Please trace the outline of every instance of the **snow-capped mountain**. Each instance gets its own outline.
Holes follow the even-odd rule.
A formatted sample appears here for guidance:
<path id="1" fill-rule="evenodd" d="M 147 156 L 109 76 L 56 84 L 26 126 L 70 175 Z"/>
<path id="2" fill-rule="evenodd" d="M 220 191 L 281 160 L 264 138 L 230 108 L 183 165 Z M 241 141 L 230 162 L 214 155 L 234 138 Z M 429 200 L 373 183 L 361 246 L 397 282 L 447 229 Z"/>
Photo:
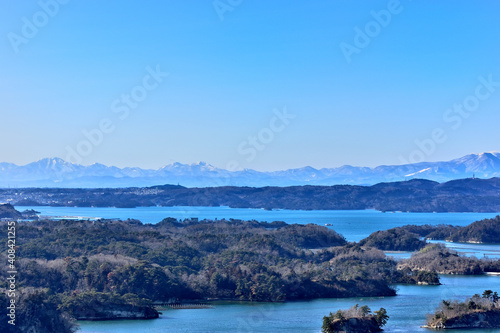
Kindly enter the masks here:
<path id="1" fill-rule="evenodd" d="M 47 158 L 21 166 L 10 163 L 0 163 L 0 187 L 138 187 L 165 184 L 178 184 L 189 187 L 228 186 L 259 186 L 322 185 L 346 184 L 369 185 L 381 182 L 397 181 L 420 178 L 443 182 L 454 179 L 473 177 L 483 178 L 500 177 L 500 152 L 488 152 L 479 154 L 470 154 L 460 158 L 444 162 L 426 162 L 402 165 L 384 165 L 373 168 L 346 165 L 336 168 L 315 169 L 309 166 L 301 168 L 270 172 L 261 172 L 249 169 L 238 171 L 230 171 L 218 168 L 203 162 L 192 164 L 173 163 L 156 170 L 136 168 L 120 168 L 96 163 L 88 166 L 70 163 L 58 158 Z"/>

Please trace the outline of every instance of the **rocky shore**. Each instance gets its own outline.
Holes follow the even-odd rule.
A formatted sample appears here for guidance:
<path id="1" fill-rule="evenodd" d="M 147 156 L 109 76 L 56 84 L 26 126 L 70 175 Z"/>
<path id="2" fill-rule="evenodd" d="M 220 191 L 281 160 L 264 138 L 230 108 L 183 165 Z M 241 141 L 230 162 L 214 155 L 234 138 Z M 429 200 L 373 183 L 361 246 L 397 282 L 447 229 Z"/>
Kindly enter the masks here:
<path id="1" fill-rule="evenodd" d="M 500 310 L 492 310 L 486 311 L 478 310 L 478 311 L 471 313 L 461 315 L 461 316 L 449 318 L 441 318 L 423 327 L 434 329 L 476 329 L 481 328 L 487 329 L 500 328 Z"/>

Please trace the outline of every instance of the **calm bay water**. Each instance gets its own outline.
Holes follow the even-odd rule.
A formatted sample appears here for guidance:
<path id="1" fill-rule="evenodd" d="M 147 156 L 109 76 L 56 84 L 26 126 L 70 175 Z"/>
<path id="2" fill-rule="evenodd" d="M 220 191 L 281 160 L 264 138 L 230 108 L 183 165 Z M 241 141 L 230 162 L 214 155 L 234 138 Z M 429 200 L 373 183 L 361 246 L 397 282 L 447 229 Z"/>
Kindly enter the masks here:
<path id="1" fill-rule="evenodd" d="M 80 322 L 81 331 L 88 333 L 109 333 L 168 332 L 181 333 L 196 332 L 253 333 L 270 332 L 276 333 L 287 332 L 320 333 L 323 316 L 338 309 L 351 307 L 355 304 L 367 305 L 373 310 L 377 310 L 381 307 L 387 309 L 390 318 L 384 332 L 432 332 L 419 326 L 425 323 L 426 314 L 432 312 L 438 306 L 442 299 L 463 299 L 475 293 L 481 293 L 486 289 L 500 290 L 500 277 L 490 276 L 471 277 L 441 276 L 442 286 L 416 286 L 398 285 L 398 296 L 392 297 L 335 299 L 322 299 L 300 302 L 274 303 L 258 303 L 216 302 L 213 309 L 200 309 L 170 310 L 164 311 L 159 319 L 146 321 Z M 466 332 L 500 332 L 500 330 L 469 330 Z M 451 329 L 449 332 L 458 332 Z"/>
<path id="2" fill-rule="evenodd" d="M 365 304 L 376 310 L 382 307 L 387 309 L 390 319 L 385 329 L 386 332 L 424 332 L 428 330 L 419 327 L 424 324 L 426 314 L 431 312 L 438 306 L 442 299 L 464 298 L 488 289 L 500 291 L 500 276 L 441 276 L 442 286 L 418 286 L 398 285 L 398 296 L 381 298 L 322 299 L 302 302 L 266 303 L 216 302 L 213 309 L 200 309 L 166 310 L 159 319 L 147 321 L 80 322 L 81 332 L 91 333 L 188 332 L 270 332 L 276 333 L 287 332 L 320 332 L 323 316 L 340 308 L 347 308 L 357 303 L 361 305 Z M 419 225 L 428 224 L 448 224 L 464 226 L 481 219 L 494 217 L 499 214 L 489 213 L 382 213 L 374 210 L 354 211 L 307 211 L 244 209 L 233 209 L 225 207 L 176 207 L 110 208 L 43 207 L 15 207 L 19 210 L 34 209 L 47 216 L 77 216 L 111 218 L 135 218 L 147 223 L 156 223 L 167 217 L 182 219 L 192 217 L 213 219 L 232 218 L 248 220 L 253 219 L 260 221 L 284 221 L 288 223 L 313 223 L 321 225 L 332 224 L 331 228 L 342 234 L 350 241 L 358 241 L 375 231 L 411 224 Z M 448 246 L 469 255 L 497 257 L 500 253 L 500 245 L 458 244 L 448 242 Z M 466 332 L 500 332 L 500 330 L 470 330 Z M 403 257 L 408 254 L 399 254 L 395 256 Z"/>

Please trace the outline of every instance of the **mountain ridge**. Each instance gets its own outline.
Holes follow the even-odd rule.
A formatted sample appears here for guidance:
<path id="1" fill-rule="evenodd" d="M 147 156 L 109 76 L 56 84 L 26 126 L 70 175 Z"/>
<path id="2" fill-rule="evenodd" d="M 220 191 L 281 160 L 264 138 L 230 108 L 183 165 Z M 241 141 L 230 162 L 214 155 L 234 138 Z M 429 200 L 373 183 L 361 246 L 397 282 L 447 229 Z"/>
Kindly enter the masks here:
<path id="1" fill-rule="evenodd" d="M 233 208 L 311 210 L 354 210 L 375 209 L 381 211 L 424 212 L 500 212 L 500 178 L 483 179 L 468 178 L 439 183 L 431 180 L 417 179 L 406 181 L 379 183 L 371 186 L 349 185 L 318 186 L 310 185 L 282 187 L 271 186 L 261 187 L 247 187 L 229 186 L 189 188 L 178 185 L 159 185 L 150 187 L 112 188 L 32 188 L 0 189 L 0 202 L 6 202 L 16 206 L 54 206 L 77 207 L 109 207 L 124 208 L 165 206 L 195 206 L 214 207 L 225 206 Z"/>
<path id="2" fill-rule="evenodd" d="M 455 179 L 474 177 L 485 178 L 500 177 L 500 152 L 486 152 L 477 154 L 470 154 L 449 161 L 435 162 L 424 162 L 400 165 L 382 165 L 374 167 L 368 167 L 345 165 L 333 168 L 316 168 L 309 166 L 292 169 L 273 171 L 258 171 L 251 169 L 232 171 L 218 168 L 205 162 L 186 164 L 175 162 L 156 169 L 144 169 L 136 167 L 126 167 L 122 168 L 96 163 L 86 166 L 67 162 L 60 158 L 46 158 L 20 166 L 12 163 L 0 162 L 0 187 L 141 187 L 169 183 L 192 187 L 235 186 L 277 186 L 346 184 L 351 185 L 371 185 L 382 182 L 402 181 L 414 178 L 420 178 L 443 182 Z"/>

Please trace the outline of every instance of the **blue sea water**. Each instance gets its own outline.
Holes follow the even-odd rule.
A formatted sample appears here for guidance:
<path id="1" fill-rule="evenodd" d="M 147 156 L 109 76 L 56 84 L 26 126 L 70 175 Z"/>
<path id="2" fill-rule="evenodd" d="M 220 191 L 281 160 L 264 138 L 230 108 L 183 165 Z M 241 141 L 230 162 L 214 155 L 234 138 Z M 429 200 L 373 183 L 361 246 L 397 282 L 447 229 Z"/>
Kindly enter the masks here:
<path id="1" fill-rule="evenodd" d="M 462 276 L 441 276 L 442 286 L 420 286 L 398 285 L 398 296 L 392 297 L 329 299 L 318 299 L 310 301 L 275 303 L 216 302 L 212 309 L 196 309 L 168 310 L 163 312 L 159 319 L 147 321 L 80 322 L 81 331 L 87 333 L 136 333 L 141 332 L 154 333 L 158 332 L 191 333 L 213 332 L 222 333 L 261 333 L 265 332 L 282 333 L 288 332 L 315 333 L 321 333 L 322 317 L 339 309 L 348 308 L 356 304 L 367 305 L 374 311 L 382 307 L 386 309 L 390 318 L 387 324 L 384 328 L 384 332 L 433 332 L 420 327 L 425 324 L 426 315 L 434 311 L 442 299 L 463 299 L 476 293 L 482 293 L 485 289 L 500 290 L 500 277 L 492 276 L 467 277 Z M 496 332 L 500 330 L 469 330 L 466 332 Z"/>
<path id="2" fill-rule="evenodd" d="M 318 299 L 309 301 L 278 303 L 261 303 L 217 302 L 212 309 L 196 309 L 166 310 L 157 320 L 90 322 L 80 322 L 80 331 L 86 333 L 193 332 L 268 332 L 279 333 L 292 332 L 317 333 L 321 331 L 322 317 L 341 308 L 348 308 L 355 304 L 368 305 L 375 311 L 381 307 L 386 308 L 390 317 L 384 332 L 424 332 L 429 330 L 419 327 L 425 323 L 426 314 L 431 312 L 438 306 L 442 299 L 462 299 L 488 289 L 500 291 L 500 276 L 451 276 L 443 275 L 441 278 L 442 286 L 423 286 L 397 285 L 398 296 L 392 297 L 336 299 Z M 34 209 L 47 216 L 75 216 L 113 218 L 135 218 L 147 223 L 156 223 L 167 217 L 182 219 L 194 217 L 212 219 L 233 218 L 247 220 L 270 221 L 284 221 L 288 223 L 313 223 L 321 225 L 332 224 L 329 228 L 333 229 L 345 236 L 348 241 L 358 241 L 375 231 L 411 224 L 419 225 L 428 224 L 448 224 L 464 226 L 481 219 L 495 217 L 495 213 L 382 213 L 374 210 L 352 211 L 297 211 L 287 210 L 233 209 L 226 207 L 156 207 L 134 208 L 99 208 L 43 207 L 15 207 L 19 210 Z M 500 254 L 500 245 L 491 245 L 447 243 L 449 247 L 469 255 L 496 257 Z M 466 332 L 500 332 L 500 330 L 470 330 Z M 398 253 L 394 257 L 404 257 L 410 254 Z"/>

